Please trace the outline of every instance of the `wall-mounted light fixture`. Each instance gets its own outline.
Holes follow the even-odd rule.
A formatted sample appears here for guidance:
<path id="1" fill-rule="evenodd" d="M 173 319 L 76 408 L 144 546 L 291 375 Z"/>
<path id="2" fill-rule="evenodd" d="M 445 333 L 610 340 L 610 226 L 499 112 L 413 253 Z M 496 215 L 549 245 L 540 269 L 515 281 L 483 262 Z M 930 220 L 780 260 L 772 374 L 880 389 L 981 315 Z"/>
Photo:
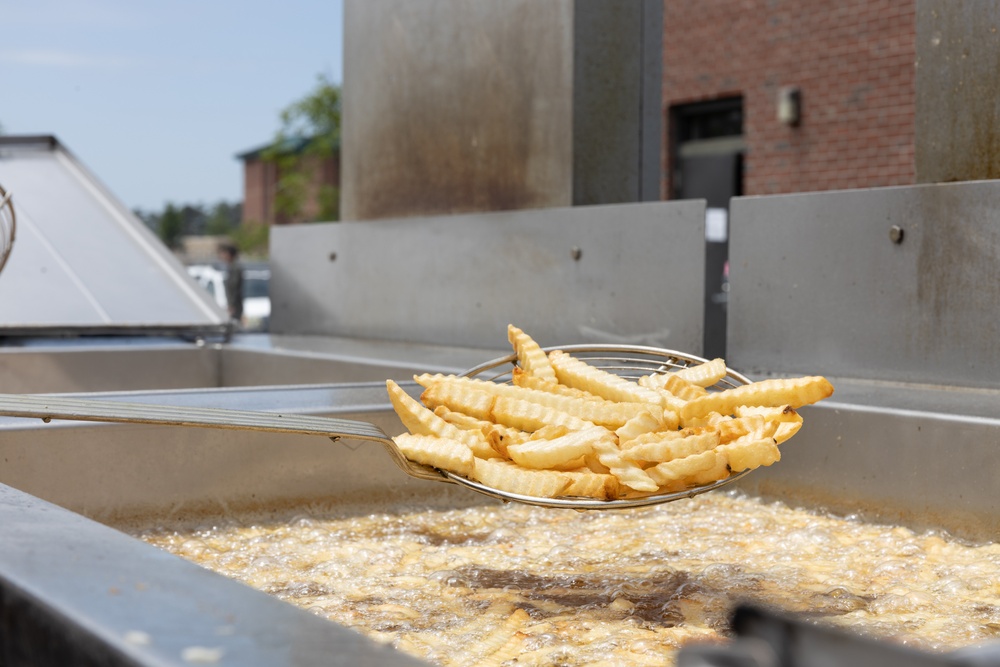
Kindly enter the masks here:
<path id="1" fill-rule="evenodd" d="M 782 124 L 790 126 L 797 126 L 801 118 L 801 90 L 795 86 L 784 86 L 779 89 L 777 103 L 777 118 Z"/>

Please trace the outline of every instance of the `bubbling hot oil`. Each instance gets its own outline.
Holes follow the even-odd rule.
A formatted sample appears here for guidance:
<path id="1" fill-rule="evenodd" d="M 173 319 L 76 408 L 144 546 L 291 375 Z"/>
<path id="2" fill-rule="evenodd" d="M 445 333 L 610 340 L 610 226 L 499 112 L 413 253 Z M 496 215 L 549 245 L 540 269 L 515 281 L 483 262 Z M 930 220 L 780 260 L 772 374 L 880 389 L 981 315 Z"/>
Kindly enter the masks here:
<path id="1" fill-rule="evenodd" d="M 158 528 L 139 531 L 140 538 L 407 652 L 439 664 L 469 664 L 487 658 L 496 665 L 660 664 L 685 642 L 721 640 L 734 603 L 746 600 L 923 649 L 942 651 L 1000 638 L 1000 544 L 967 545 L 938 534 L 821 515 L 731 494 L 712 493 L 684 502 L 633 511 L 577 513 L 518 506 L 489 506 L 447 511 L 393 511 L 356 517 L 332 511 L 297 516 L 283 522 L 232 520 L 189 530 Z"/>

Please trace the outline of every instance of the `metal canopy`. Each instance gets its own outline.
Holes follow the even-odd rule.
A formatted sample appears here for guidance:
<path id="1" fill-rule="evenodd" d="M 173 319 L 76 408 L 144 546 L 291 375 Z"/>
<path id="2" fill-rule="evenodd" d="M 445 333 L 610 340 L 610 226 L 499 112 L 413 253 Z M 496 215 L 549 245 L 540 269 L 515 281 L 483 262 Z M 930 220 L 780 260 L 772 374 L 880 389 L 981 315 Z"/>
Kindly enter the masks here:
<path id="1" fill-rule="evenodd" d="M 160 333 L 226 330 L 227 318 L 154 235 L 52 136 L 0 136 L 0 183 L 11 193 L 18 220 L 18 238 L 0 280 L 0 335 L 36 335 L 56 333 Z"/>

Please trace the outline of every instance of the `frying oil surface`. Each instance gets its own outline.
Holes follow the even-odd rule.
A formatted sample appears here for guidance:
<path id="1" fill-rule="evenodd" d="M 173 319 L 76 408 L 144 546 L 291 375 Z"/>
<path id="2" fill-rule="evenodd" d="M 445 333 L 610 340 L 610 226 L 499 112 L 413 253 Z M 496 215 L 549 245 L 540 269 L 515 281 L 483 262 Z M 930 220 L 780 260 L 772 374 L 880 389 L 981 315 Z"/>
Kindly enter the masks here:
<path id="1" fill-rule="evenodd" d="M 659 665 L 684 642 L 721 639 L 733 604 L 747 600 L 928 650 L 946 650 L 1000 638 L 1000 544 L 969 546 L 936 534 L 819 515 L 733 495 L 714 493 L 642 511 L 581 513 L 516 506 L 490 506 L 448 511 L 400 511 L 364 516 L 339 516 L 332 512 L 296 516 L 283 523 L 232 521 L 189 530 L 148 529 L 138 534 L 143 540 L 437 664 Z"/>

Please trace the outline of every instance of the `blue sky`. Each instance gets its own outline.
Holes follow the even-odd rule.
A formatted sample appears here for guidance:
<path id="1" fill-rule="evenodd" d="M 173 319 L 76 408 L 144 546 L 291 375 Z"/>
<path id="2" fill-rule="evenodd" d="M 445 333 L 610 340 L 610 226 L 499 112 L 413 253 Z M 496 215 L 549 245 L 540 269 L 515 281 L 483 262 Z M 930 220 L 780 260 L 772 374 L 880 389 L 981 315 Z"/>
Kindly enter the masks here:
<path id="1" fill-rule="evenodd" d="M 339 83 L 342 79 L 342 1 L 285 0 L 281 2 L 201 0 L 0 0 L 3 34 L 0 38 L 0 125 L 7 134 L 55 134 L 126 206 L 158 211 L 166 203 L 210 203 L 242 200 L 242 171 L 235 154 L 267 142 L 279 127 L 279 111 L 311 90 L 321 72 Z"/>

